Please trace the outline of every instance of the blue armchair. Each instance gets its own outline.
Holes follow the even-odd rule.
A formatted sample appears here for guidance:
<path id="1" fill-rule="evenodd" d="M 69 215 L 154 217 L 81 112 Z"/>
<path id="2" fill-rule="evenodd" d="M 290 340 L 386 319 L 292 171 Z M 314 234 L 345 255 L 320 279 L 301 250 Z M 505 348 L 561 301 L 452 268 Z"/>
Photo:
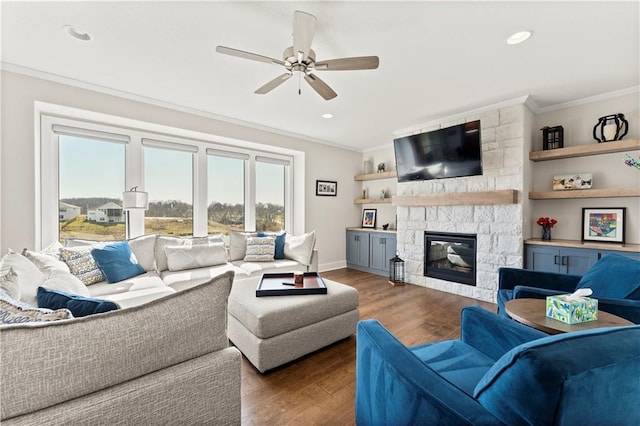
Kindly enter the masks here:
<path id="1" fill-rule="evenodd" d="M 499 268 L 499 289 L 497 294 L 498 314 L 504 317 L 509 318 L 505 310 L 505 304 L 510 300 L 520 298 L 537 298 L 544 299 L 546 296 L 573 292 L 579 288 L 591 288 L 593 292 L 592 297 L 598 299 L 598 309 L 624 318 L 636 324 L 640 324 L 640 260 L 635 259 L 617 254 L 609 254 L 604 256 L 582 276 L 571 275 L 512 268 Z"/>
<path id="2" fill-rule="evenodd" d="M 558 425 L 597 424 L 640 425 L 640 379 L 640 326 L 605 328 L 551 336 L 475 306 L 462 309 L 460 340 L 451 340 L 411 347 L 406 347 L 376 320 L 360 321 L 357 331 L 356 389 L 356 424 L 361 425 Z"/>

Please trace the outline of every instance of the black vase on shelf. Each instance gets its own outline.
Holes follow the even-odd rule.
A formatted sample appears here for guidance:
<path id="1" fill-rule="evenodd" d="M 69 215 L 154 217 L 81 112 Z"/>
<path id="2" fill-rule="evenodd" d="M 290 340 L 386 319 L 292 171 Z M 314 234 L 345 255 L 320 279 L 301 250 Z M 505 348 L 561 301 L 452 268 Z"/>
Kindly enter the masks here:
<path id="1" fill-rule="evenodd" d="M 542 237 L 541 235 L 542 240 L 551 240 L 551 227 L 548 225 L 542 225 Z"/>

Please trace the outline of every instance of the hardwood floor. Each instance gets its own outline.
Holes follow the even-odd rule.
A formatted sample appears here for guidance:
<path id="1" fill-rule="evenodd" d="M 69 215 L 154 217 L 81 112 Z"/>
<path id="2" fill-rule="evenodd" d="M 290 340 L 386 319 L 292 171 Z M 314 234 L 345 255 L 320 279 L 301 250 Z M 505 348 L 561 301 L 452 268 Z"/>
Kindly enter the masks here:
<path id="1" fill-rule="evenodd" d="M 355 335 L 293 362 L 263 374 L 259 373 L 243 356 L 242 371 L 242 425 L 354 425 L 355 371 Z M 460 309 L 468 305 L 478 305 L 495 312 L 497 305 L 412 285 L 392 287 L 384 277 L 350 269 L 322 272 L 322 277 L 352 286 L 358 290 L 360 295 L 360 319 L 376 318 L 407 346 L 459 337 Z"/>

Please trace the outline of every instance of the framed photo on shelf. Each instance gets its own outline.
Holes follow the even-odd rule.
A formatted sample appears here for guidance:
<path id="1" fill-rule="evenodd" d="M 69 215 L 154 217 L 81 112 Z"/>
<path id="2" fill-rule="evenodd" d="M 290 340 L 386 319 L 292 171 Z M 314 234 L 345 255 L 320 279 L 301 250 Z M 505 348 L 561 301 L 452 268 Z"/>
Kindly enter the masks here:
<path id="1" fill-rule="evenodd" d="M 337 181 L 332 181 L 316 180 L 316 196 L 337 196 Z"/>
<path id="2" fill-rule="evenodd" d="M 362 226 L 362 228 L 375 228 L 376 221 L 377 209 L 363 209 Z"/>
<path id="3" fill-rule="evenodd" d="M 582 242 L 592 241 L 599 242 L 625 243 L 625 218 L 626 208 L 582 208 Z"/>

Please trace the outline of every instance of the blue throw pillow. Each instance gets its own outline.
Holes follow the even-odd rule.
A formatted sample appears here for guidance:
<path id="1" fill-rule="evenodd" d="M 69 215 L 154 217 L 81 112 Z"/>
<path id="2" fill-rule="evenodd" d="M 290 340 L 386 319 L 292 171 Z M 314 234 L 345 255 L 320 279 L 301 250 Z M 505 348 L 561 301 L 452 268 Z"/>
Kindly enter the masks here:
<path id="1" fill-rule="evenodd" d="M 576 288 L 591 288 L 593 292 L 593 297 L 622 299 L 632 295 L 636 290 L 640 288 L 640 260 L 636 260 L 629 257 L 613 253 L 604 256 L 582 276 Z"/>
<path id="2" fill-rule="evenodd" d="M 257 237 L 263 237 L 270 236 L 275 238 L 275 244 L 274 259 L 283 259 L 285 258 L 284 254 L 284 250 L 286 234 L 285 232 L 281 232 L 280 234 L 263 232 L 258 232 Z"/>
<path id="3" fill-rule="evenodd" d="M 136 260 L 127 241 L 107 245 L 106 246 L 92 249 L 91 253 L 96 263 L 104 276 L 109 283 L 114 283 L 145 273 L 144 269 Z"/>
<path id="4" fill-rule="evenodd" d="M 58 290 L 49 290 L 42 287 L 38 287 L 37 294 L 37 302 L 39 308 L 46 308 L 55 310 L 67 308 L 72 313 L 74 317 L 81 317 L 94 314 L 106 312 L 119 309 L 119 306 L 115 303 L 110 301 L 78 295 Z"/>

